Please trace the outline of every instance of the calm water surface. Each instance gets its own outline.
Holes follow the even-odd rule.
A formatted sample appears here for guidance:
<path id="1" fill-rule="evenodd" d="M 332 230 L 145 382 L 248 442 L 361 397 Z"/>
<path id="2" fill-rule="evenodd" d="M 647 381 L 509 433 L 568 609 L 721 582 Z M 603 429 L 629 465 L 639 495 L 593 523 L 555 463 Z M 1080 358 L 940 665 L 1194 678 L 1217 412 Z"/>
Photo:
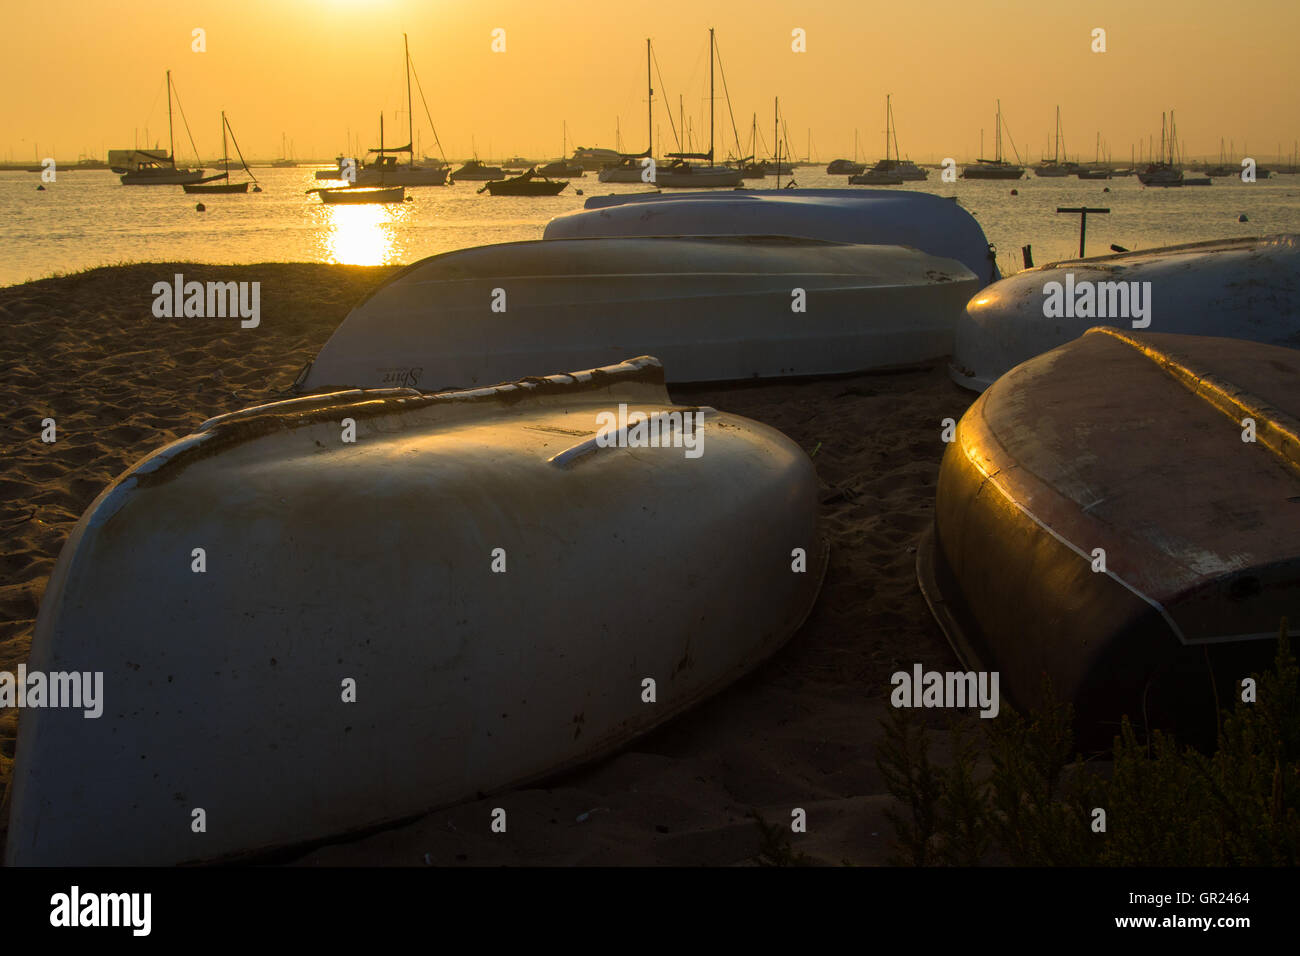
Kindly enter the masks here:
<path id="1" fill-rule="evenodd" d="M 581 208 L 586 196 L 643 191 L 642 185 L 600 184 L 594 173 L 573 181 L 560 197 L 494 197 L 476 193 L 481 183 L 408 189 L 413 201 L 402 205 L 327 206 L 305 191 L 318 186 L 312 166 L 293 169 L 254 169 L 265 190 L 259 194 L 202 197 L 185 195 L 179 186 L 125 187 L 110 171 L 65 171 L 41 193 L 37 173 L 0 172 L 0 227 L 5 251 L 0 260 L 0 286 L 108 264 L 148 261 L 192 261 L 235 264 L 294 261 L 364 264 L 409 263 L 429 255 L 474 245 L 541 238 L 543 227 L 554 216 Z M 1144 189 L 1135 177 L 1105 181 L 1027 178 L 1018 182 L 962 181 L 944 185 L 932 169 L 930 181 L 897 187 L 956 197 L 976 217 L 997 249 L 1004 273 L 1020 268 L 1020 247 L 1032 243 L 1036 263 L 1077 254 L 1078 215 L 1056 215 L 1056 206 L 1110 207 L 1110 215 L 1088 217 L 1088 254 L 1102 254 L 1114 243 L 1133 249 L 1206 239 L 1300 231 L 1300 176 L 1283 175 L 1253 184 L 1222 178 L 1205 188 Z M 801 187 L 845 187 L 845 177 L 825 175 L 824 168 L 795 170 Z M 747 183 L 752 188 L 774 188 L 774 178 Z M 200 198 L 207 212 L 194 210 Z"/>

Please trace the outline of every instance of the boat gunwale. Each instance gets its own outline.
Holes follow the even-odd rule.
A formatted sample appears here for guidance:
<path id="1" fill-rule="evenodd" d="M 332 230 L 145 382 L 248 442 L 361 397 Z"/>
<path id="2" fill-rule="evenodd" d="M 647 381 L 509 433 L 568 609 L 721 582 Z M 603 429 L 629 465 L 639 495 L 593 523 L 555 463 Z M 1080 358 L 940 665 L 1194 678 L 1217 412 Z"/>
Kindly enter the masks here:
<path id="1" fill-rule="evenodd" d="M 1244 416 L 1255 421 L 1257 443 L 1264 445 L 1283 466 L 1300 476 L 1300 421 L 1285 411 L 1268 403 L 1245 387 L 1232 382 L 1184 355 L 1179 355 L 1169 348 L 1163 349 L 1119 328 L 1101 326 L 1086 330 L 1084 335 L 1099 334 L 1109 336 L 1123 343 L 1154 364 L 1194 396 L 1220 412 L 1240 426 Z"/>
<path id="2" fill-rule="evenodd" d="M 1006 278 L 1011 279 L 1018 275 L 1055 269 L 1070 265 L 1090 265 L 1121 260 L 1155 256 L 1166 253 L 1181 253 L 1206 252 L 1215 249 L 1223 251 L 1245 251 L 1255 246 L 1295 246 L 1300 244 L 1300 234 L 1282 233 L 1271 235 L 1221 238 L 1134 250 L 1091 257 L 1061 259 L 1024 270 Z"/>
<path id="3" fill-rule="evenodd" d="M 643 396 L 613 394 L 609 397 L 695 412 L 696 406 L 676 406 L 667 393 L 662 364 L 652 356 L 639 356 L 617 364 L 541 377 L 533 377 L 476 388 L 427 392 L 406 388 L 356 389 L 308 393 L 209 418 L 190 433 L 143 458 L 109 485 L 110 492 L 125 485 L 139 488 L 170 481 L 192 462 L 279 431 L 292 431 L 336 420 L 340 411 L 357 420 L 374 419 L 395 413 L 435 408 L 464 408 L 494 404 L 503 408 L 545 403 L 549 399 L 590 396 L 590 404 L 601 404 L 596 395 L 621 387 L 645 387 L 650 394 Z"/>
<path id="4" fill-rule="evenodd" d="M 633 241 L 669 239 L 684 241 L 705 241 L 728 240 L 738 242 L 771 241 L 778 240 L 793 246 L 852 246 L 865 244 L 780 234 L 751 235 L 747 234 L 684 235 L 678 233 L 652 236 L 619 236 L 611 237 L 593 236 L 567 237 L 560 239 L 529 239 L 487 244 L 446 251 L 422 258 L 396 271 L 385 281 L 371 290 L 354 304 L 353 311 L 363 306 L 376 296 L 416 270 L 436 260 L 463 255 L 487 249 L 499 250 L 519 246 L 538 246 L 572 242 L 601 243 Z M 907 245 L 893 244 L 897 248 L 908 249 L 937 258 L 942 258 Z M 499 278 L 547 278 L 550 276 L 528 276 L 512 275 Z M 757 272 L 744 275 L 766 274 Z"/>

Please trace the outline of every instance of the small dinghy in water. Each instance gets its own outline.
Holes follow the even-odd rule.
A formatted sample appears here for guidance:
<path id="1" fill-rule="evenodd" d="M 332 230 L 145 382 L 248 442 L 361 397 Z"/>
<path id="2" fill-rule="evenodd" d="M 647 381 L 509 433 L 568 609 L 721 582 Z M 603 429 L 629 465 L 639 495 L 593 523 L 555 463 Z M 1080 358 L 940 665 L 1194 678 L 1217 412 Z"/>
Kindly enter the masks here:
<path id="1" fill-rule="evenodd" d="M 963 263 L 978 277 L 980 287 L 1000 278 L 990 244 L 976 220 L 954 200 L 927 193 L 878 189 L 787 189 L 686 194 L 674 193 L 630 193 L 587 198 L 584 210 L 557 217 L 547 225 L 544 236 L 546 240 L 622 236 L 716 236 L 721 235 L 792 236 L 848 243 L 902 245 Z"/>
<path id="2" fill-rule="evenodd" d="M 1173 729 L 1183 741 L 1204 745 L 1214 741 L 1218 707 L 1228 708 L 1246 676 L 1272 666 L 1281 618 L 1300 621 L 1300 352 L 1241 340 L 1165 334 L 1141 335 L 1098 327 L 1080 338 L 1019 366 L 996 381 L 965 413 L 943 458 L 938 484 L 934 530 L 918 552 L 918 579 L 933 611 L 968 669 L 1000 671 L 1002 691 L 1019 706 L 1040 706 L 1044 675 L 1075 709 L 1077 742 L 1087 749 L 1105 749 L 1127 714 L 1140 734 L 1153 728 Z M 1253 441 L 1242 440 L 1246 418 L 1254 419 Z"/>
<path id="3" fill-rule="evenodd" d="M 894 246 L 860 246 L 787 238 L 724 237 L 530 241 L 471 248 L 431 257 L 405 269 L 352 310 L 298 382 L 299 392 L 341 387 L 417 387 L 425 391 L 490 384 L 531 374 L 602 365 L 630 354 L 654 354 L 662 360 L 672 382 L 728 381 L 762 377 L 825 375 L 912 364 L 951 354 L 951 329 L 979 282 L 961 263 Z"/>
<path id="4" fill-rule="evenodd" d="M 282 401 L 222 416 L 141 461 L 95 500 L 65 545 L 41 604 L 28 671 L 103 673 L 102 716 L 86 720 L 81 709 L 29 709 L 20 723 L 6 861 L 18 865 L 166 864 L 229 858 L 360 830 L 529 781 L 608 753 L 726 686 L 777 650 L 802 623 L 817 595 L 827 555 L 817 529 L 817 478 L 808 456 L 780 431 L 711 409 L 671 406 L 657 360 L 642 357 L 617 366 L 463 392 L 426 395 L 411 390 L 355 391 Z M 207 832 L 193 832 L 201 809 Z"/>
<path id="5" fill-rule="evenodd" d="M 978 392 L 1015 365 L 1069 341 L 1093 326 L 1115 326 L 1129 330 L 1234 337 L 1300 349 L 1300 243 L 1295 236 L 1217 240 L 1056 263 L 1020 272 L 983 290 L 968 306 L 956 330 L 951 376 L 958 384 Z"/>

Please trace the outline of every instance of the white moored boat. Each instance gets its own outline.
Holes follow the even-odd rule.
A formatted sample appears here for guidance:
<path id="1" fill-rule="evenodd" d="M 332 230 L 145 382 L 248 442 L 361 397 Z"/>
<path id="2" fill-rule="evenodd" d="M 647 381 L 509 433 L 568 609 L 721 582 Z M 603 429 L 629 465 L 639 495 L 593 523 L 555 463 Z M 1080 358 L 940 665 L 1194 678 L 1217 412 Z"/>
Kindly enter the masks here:
<path id="1" fill-rule="evenodd" d="M 985 289 L 969 303 L 956 328 L 951 376 L 960 385 L 980 392 L 1014 366 L 1078 337 L 1092 326 L 1109 326 L 1146 332 L 1168 332 L 1244 339 L 1300 349 L 1300 237 L 1286 236 L 1216 240 L 1054 263 L 1018 273 Z"/>
<path id="2" fill-rule="evenodd" d="M 616 367 L 433 396 L 406 389 L 355 391 L 281 401 L 216 418 L 141 461 L 98 497 L 72 532 L 41 603 L 28 670 L 103 673 L 102 716 L 86 720 L 81 709 L 29 709 L 20 725 L 6 860 L 11 865 L 165 864 L 226 859 L 355 831 L 521 784 L 610 752 L 727 685 L 776 651 L 800 625 L 815 601 L 827 555 L 817 529 L 817 478 L 807 454 L 777 430 L 733 414 L 670 405 L 657 360 L 642 357 Z M 638 429 L 660 434 L 660 447 L 637 446 Z M 204 548 L 205 571 L 194 573 L 196 548 Z M 355 423 L 355 443 L 340 441 L 347 423 Z"/>
<path id="3" fill-rule="evenodd" d="M 978 284 L 972 273 L 958 262 L 895 246 L 861 246 L 776 237 L 696 237 L 516 242 L 454 251 L 417 262 L 374 291 L 348 315 L 299 381 L 300 392 L 342 387 L 414 386 L 427 390 L 484 385 L 535 373 L 606 364 L 630 353 L 659 356 L 672 383 L 833 374 L 912 364 L 951 354 L 951 328 Z"/>
<path id="4" fill-rule="evenodd" d="M 583 210 L 554 218 L 543 233 L 547 240 L 623 236 L 783 235 L 861 244 L 893 244 L 911 246 L 928 254 L 959 260 L 977 275 L 981 287 L 1000 277 L 989 242 L 977 221 L 958 202 L 928 193 L 864 189 L 797 189 L 698 193 L 632 193 L 588 198 Z"/>

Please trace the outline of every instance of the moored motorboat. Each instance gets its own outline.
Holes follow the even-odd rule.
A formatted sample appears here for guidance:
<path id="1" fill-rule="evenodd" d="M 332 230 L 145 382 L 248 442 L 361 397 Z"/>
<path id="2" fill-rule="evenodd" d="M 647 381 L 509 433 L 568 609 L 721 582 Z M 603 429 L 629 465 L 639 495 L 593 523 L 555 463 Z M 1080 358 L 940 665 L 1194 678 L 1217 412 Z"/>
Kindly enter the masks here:
<path id="1" fill-rule="evenodd" d="M 618 164 L 607 166 L 599 171 L 598 176 L 599 181 L 603 183 L 645 183 L 654 185 L 652 160 L 646 155 L 626 156 Z"/>
<path id="2" fill-rule="evenodd" d="M 558 160 L 541 166 L 538 171 L 541 175 L 553 178 L 580 178 L 585 177 L 585 169 L 579 163 L 563 160 Z"/>
<path id="3" fill-rule="evenodd" d="M 866 165 L 847 159 L 837 159 L 830 162 L 826 168 L 827 175 L 856 175 L 865 171 Z"/>
<path id="4" fill-rule="evenodd" d="M 343 180 L 347 174 L 346 171 L 350 165 L 347 157 L 340 154 L 336 157 L 334 166 L 328 168 L 316 170 L 313 175 L 316 180 Z"/>
<path id="5" fill-rule="evenodd" d="M 968 165 L 963 168 L 962 179 L 1007 180 L 1017 180 L 1024 177 L 1024 167 L 999 160 L 978 159 L 975 164 Z"/>
<path id="6" fill-rule="evenodd" d="M 465 162 L 461 167 L 451 174 L 452 183 L 459 181 L 488 181 L 502 178 L 505 174 L 505 170 L 499 166 L 488 166 L 476 159 L 472 159 Z"/>
<path id="7" fill-rule="evenodd" d="M 1032 167 L 1037 178 L 1064 178 L 1076 173 L 1078 168 L 1076 163 L 1064 163 L 1051 160 L 1046 160 Z"/>
<path id="8" fill-rule="evenodd" d="M 553 196 L 558 194 L 568 186 L 568 182 L 556 182 L 537 172 L 536 168 L 530 168 L 519 176 L 509 179 L 488 182 L 478 190 L 481 194 L 485 190 L 494 196 Z"/>
<path id="9" fill-rule="evenodd" d="M 1098 329 L 1012 369 L 966 411 L 944 456 L 937 486 L 934 530 L 918 551 L 918 577 L 933 611 L 967 669 L 1000 673 L 1002 692 L 1018 707 L 1043 706 L 1047 689 L 1074 706 L 1076 742 L 1084 749 L 1105 749 L 1127 715 L 1141 736 L 1160 728 L 1198 745 L 1213 745 L 1219 708 L 1229 707 L 1247 677 L 1272 665 L 1281 619 L 1290 619 L 1294 635 L 1300 586 L 1300 435 L 1300 353 L 1244 340 Z"/>
<path id="10" fill-rule="evenodd" d="M 156 162 L 142 159 L 120 176 L 120 182 L 124 185 L 181 185 L 206 182 L 203 169 L 181 168 L 175 166 L 174 161 Z"/>
<path id="11" fill-rule="evenodd" d="M 570 158 L 572 162 L 576 163 L 588 171 L 598 171 L 608 166 L 618 164 L 625 155 L 616 150 L 604 148 L 597 148 L 577 147 Z"/>
<path id="12" fill-rule="evenodd" d="M 433 396 L 410 389 L 361 390 L 276 402 L 213 419 L 133 466 L 92 503 L 66 543 L 44 595 L 28 664 L 30 671 L 103 674 L 102 714 L 86 720 L 81 709 L 30 709 L 19 730 L 5 862 L 11 865 L 153 865 L 233 859 L 371 828 L 539 779 L 613 751 L 726 686 L 774 653 L 800 625 L 815 601 L 827 554 L 817 527 L 818 480 L 806 452 L 771 427 L 713 409 L 672 405 L 656 360 L 642 357 L 608 368 Z M 205 571 L 195 573 L 195 548 L 203 548 Z"/>
<path id="13" fill-rule="evenodd" d="M 309 191 L 317 192 L 322 202 L 330 204 L 401 203 L 405 198 L 405 186 L 387 186 L 385 187 L 355 187 L 323 188 Z"/>
<path id="14" fill-rule="evenodd" d="M 1300 239 L 1294 235 L 1209 241 L 1054 263 L 1020 272 L 982 290 L 968 305 L 956 329 L 951 376 L 962 386 L 980 391 L 1017 364 L 1075 338 L 1092 326 L 1106 325 L 1150 331 L 1233 337 L 1300 348 Z"/>
<path id="15" fill-rule="evenodd" d="M 848 182 L 853 185 L 900 185 L 905 181 L 899 173 L 889 169 L 879 169 L 873 168 L 849 177 Z"/>
<path id="16" fill-rule="evenodd" d="M 352 310 L 299 381 L 298 390 L 416 384 L 425 389 L 486 385 L 525 374 L 607 363 L 620 354 L 658 353 L 673 383 L 834 374 L 919 363 L 950 353 L 952 325 L 979 282 L 961 263 L 896 246 L 861 246 L 790 238 L 727 238 L 641 238 L 528 241 L 459 250 L 425 259 L 393 277 Z"/>
<path id="17" fill-rule="evenodd" d="M 786 189 L 687 194 L 630 193 L 587 198 L 584 210 L 557 217 L 545 227 L 545 239 L 627 236 L 780 235 L 865 244 L 895 244 L 911 246 L 929 254 L 959 260 L 979 277 L 981 286 L 1000 277 L 990 245 L 977 221 L 954 200 L 923 192 L 845 189 Z"/>

